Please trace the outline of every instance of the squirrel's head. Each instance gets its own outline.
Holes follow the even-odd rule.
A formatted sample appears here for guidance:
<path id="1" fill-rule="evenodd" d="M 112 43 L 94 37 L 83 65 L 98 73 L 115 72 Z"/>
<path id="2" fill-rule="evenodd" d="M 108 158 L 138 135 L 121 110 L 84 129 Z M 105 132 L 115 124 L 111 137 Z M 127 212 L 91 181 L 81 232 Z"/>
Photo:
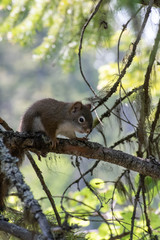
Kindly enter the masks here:
<path id="1" fill-rule="evenodd" d="M 76 129 L 76 131 L 81 133 L 85 133 L 89 134 L 91 132 L 93 123 L 93 120 L 91 112 L 91 104 L 88 104 L 84 105 L 80 102 L 76 102 L 74 103 L 73 103 L 70 109 L 70 113 L 72 117 L 72 120 Z"/>

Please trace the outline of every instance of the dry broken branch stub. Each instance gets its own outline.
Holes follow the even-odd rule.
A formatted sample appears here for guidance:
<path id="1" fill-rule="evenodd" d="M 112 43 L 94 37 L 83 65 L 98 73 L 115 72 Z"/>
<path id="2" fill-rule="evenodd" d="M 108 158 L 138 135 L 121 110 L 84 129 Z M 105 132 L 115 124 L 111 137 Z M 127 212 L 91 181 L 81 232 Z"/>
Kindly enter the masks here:
<path id="1" fill-rule="evenodd" d="M 157 161 L 153 162 L 147 159 L 143 159 L 126 153 L 118 150 L 112 150 L 114 149 L 104 147 L 100 144 L 94 142 L 66 139 L 59 139 L 59 143 L 57 144 L 56 149 L 52 149 L 50 142 L 48 138 L 41 134 L 29 135 L 29 134 L 9 132 L 4 132 L 0 131 L 0 136 L 4 135 L 4 141 L 6 145 L 12 153 L 12 148 L 15 149 L 15 145 L 18 140 L 18 148 L 24 150 L 29 150 L 35 152 L 39 151 L 40 154 L 42 148 L 42 153 L 55 152 L 53 153 L 72 155 L 84 157 L 90 159 L 96 159 L 107 162 L 112 163 L 117 165 L 137 172 L 146 176 L 152 177 L 156 179 L 160 179 L 160 165 Z"/>

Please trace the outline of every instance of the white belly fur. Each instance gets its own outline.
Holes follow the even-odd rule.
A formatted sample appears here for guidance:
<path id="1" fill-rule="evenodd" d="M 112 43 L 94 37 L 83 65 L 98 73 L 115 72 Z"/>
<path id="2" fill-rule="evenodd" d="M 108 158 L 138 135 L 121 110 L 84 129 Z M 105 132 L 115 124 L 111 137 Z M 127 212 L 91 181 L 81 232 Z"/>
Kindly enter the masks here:
<path id="1" fill-rule="evenodd" d="M 38 117 L 34 118 L 34 120 L 32 126 L 33 131 L 36 132 L 42 131 L 45 132 L 45 129 L 41 121 L 40 117 Z"/>
<path id="2" fill-rule="evenodd" d="M 74 138 L 76 137 L 75 132 L 75 130 L 73 124 L 69 123 L 71 122 L 66 122 L 61 124 L 60 124 L 56 132 L 56 136 L 58 135 L 62 135 L 67 137 L 70 138 Z"/>

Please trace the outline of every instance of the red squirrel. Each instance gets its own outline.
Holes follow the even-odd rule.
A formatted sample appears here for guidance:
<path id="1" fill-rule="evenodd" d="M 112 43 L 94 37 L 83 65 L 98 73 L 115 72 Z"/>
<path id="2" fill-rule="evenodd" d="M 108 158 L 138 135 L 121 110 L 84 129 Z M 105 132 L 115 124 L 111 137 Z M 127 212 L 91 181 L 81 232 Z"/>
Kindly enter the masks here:
<path id="1" fill-rule="evenodd" d="M 51 98 L 47 98 L 35 102 L 34 104 L 30 106 L 23 116 L 20 125 L 20 129 L 19 127 L 20 132 L 29 132 L 27 133 L 43 132 L 51 138 L 52 144 L 55 148 L 56 144 L 56 138 L 58 134 L 63 135 L 69 138 L 76 138 L 76 132 L 83 133 L 90 133 L 92 129 L 93 120 L 91 112 L 91 105 L 89 104 L 84 105 L 80 102 L 68 103 L 60 101 L 55 100 Z M 9 180 L 5 179 L 4 175 L 0 173 L 0 211 L 4 210 L 5 206 L 5 198 L 8 193 L 10 186 Z M 23 159 L 19 162 L 23 161 Z"/>
<path id="2" fill-rule="evenodd" d="M 90 133 L 92 129 L 93 120 L 92 115 L 90 110 L 92 105 L 88 104 L 84 105 L 80 102 L 68 103 L 60 101 L 50 98 L 46 98 L 41 100 L 37 101 L 32 105 L 28 109 L 23 116 L 20 126 L 20 132 L 26 132 L 30 133 L 39 132 L 45 132 L 47 136 L 51 138 L 53 146 L 57 145 L 56 144 L 56 138 L 58 134 L 65 136 L 69 138 L 76 138 L 75 132 L 84 133 Z"/>

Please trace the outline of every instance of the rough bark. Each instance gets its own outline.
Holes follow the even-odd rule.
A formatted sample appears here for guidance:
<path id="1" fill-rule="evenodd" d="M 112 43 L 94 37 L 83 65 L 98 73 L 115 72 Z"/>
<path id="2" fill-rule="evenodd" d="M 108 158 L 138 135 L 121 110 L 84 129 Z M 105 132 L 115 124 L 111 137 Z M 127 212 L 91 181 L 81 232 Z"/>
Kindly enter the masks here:
<path id="1" fill-rule="evenodd" d="M 148 159 L 143 159 L 126 153 L 118 150 L 114 150 L 109 148 L 104 147 L 101 145 L 97 143 L 89 142 L 82 142 L 74 140 L 67 140 L 61 139 L 58 144 L 56 150 L 54 150 L 54 152 L 62 154 L 67 154 L 80 156 L 85 157 L 91 159 L 96 159 L 107 162 L 115 164 L 120 166 L 137 172 L 146 176 L 149 176 L 159 180 L 160 177 L 160 164 L 156 161 L 151 161 Z"/>
<path id="2" fill-rule="evenodd" d="M 26 229 L 11 223 L 7 222 L 3 220 L 0 220 L 0 231 L 3 231 L 8 233 L 14 236 L 23 240 L 45 240 L 45 239 L 42 235 L 38 235 L 34 233 L 29 231 Z"/>
<path id="3" fill-rule="evenodd" d="M 51 240 L 55 239 L 51 231 L 50 226 L 47 220 L 45 215 L 43 214 L 40 206 L 37 200 L 35 200 L 30 190 L 29 186 L 25 183 L 22 175 L 17 165 L 18 159 L 15 157 L 11 156 L 11 155 L 8 150 L 5 146 L 2 140 L 1 135 L 0 138 L 0 170 L 3 175 L 4 173 L 5 179 L 8 179 L 12 186 L 15 186 L 18 192 L 18 195 L 21 199 L 24 204 L 26 209 L 32 214 L 37 221 L 42 231 L 43 235 L 47 240 Z M 10 146 L 9 150 L 12 150 L 12 145 L 10 141 Z M 13 136 L 14 140 L 12 138 L 13 142 L 15 139 L 15 135 L 14 137 Z M 20 146 L 17 145 L 17 146 L 20 150 Z"/>
<path id="4" fill-rule="evenodd" d="M 9 131 L 4 132 L 0 131 L 0 136 L 3 136 L 4 142 L 11 152 L 14 148 L 14 153 L 16 153 L 16 148 L 23 150 L 29 150 L 34 152 L 38 152 L 43 154 L 47 154 L 48 152 L 52 152 L 60 154 L 64 154 L 80 156 L 90 159 L 97 159 L 101 161 L 112 163 L 137 172 L 146 176 L 152 177 L 156 179 L 160 179 L 160 163 L 156 161 L 152 161 L 148 159 L 143 159 L 126 153 L 118 150 L 114 150 L 109 148 L 104 147 L 97 143 L 93 142 L 67 139 L 59 139 L 59 142 L 57 144 L 56 149 L 53 149 L 49 140 L 46 136 L 39 134 L 34 135 L 30 135 L 22 133 L 14 132 L 7 132 Z"/>

